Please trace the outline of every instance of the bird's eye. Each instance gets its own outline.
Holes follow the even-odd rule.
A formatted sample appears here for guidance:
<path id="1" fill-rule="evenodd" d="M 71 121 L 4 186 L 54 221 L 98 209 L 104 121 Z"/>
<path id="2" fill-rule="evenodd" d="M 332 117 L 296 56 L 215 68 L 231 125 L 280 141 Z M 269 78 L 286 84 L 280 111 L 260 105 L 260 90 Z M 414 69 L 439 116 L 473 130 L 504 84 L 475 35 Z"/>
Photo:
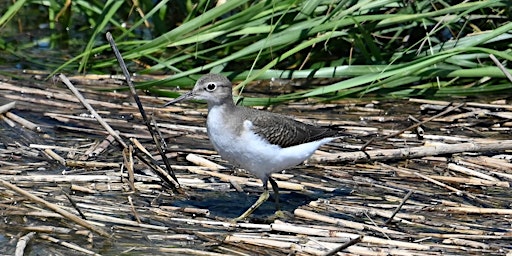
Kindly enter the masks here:
<path id="1" fill-rule="evenodd" d="M 215 86 L 217 85 L 213 83 L 209 83 L 209 85 L 208 83 L 205 89 L 210 92 L 215 90 L 217 86 Z"/>

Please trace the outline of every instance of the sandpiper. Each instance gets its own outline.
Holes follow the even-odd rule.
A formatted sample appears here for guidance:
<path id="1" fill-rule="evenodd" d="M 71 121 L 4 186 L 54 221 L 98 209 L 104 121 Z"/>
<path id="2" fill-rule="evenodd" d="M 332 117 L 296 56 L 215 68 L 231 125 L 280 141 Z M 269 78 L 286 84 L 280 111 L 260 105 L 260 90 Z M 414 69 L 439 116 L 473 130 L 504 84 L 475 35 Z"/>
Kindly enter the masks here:
<path id="1" fill-rule="evenodd" d="M 324 127 L 320 127 L 300 122 L 283 115 L 235 105 L 232 95 L 232 84 L 225 76 L 218 74 L 206 74 L 197 81 L 193 90 L 165 104 L 167 106 L 180 101 L 192 99 L 205 100 L 208 106 L 208 112 L 206 125 L 209 139 L 220 156 L 231 163 L 248 171 L 263 181 L 263 192 L 257 201 L 234 221 L 242 220 L 247 217 L 264 202 L 268 199 L 269 195 L 267 182 L 271 182 L 276 202 L 278 206 L 279 192 L 277 183 L 270 175 L 275 172 L 296 166 L 310 157 L 320 146 L 333 140 L 340 136 L 338 132 Z"/>

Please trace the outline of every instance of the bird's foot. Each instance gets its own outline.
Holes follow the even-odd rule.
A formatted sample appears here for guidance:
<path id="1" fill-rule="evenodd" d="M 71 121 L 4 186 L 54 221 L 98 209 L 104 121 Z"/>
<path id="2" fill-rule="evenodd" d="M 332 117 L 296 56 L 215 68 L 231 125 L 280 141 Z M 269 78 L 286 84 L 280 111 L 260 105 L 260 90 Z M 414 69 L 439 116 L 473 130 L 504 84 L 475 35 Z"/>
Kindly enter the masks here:
<path id="1" fill-rule="evenodd" d="M 269 198 L 269 194 L 268 190 L 264 190 L 264 191 L 255 203 L 241 215 L 238 217 L 233 219 L 231 222 L 234 223 L 238 222 L 245 219 L 246 218 L 250 215 L 262 204 Z"/>
<path id="2" fill-rule="evenodd" d="M 273 215 L 269 216 L 266 220 L 268 222 L 273 222 L 276 220 L 285 220 L 289 219 L 293 217 L 293 215 L 291 212 L 287 211 L 277 210 Z"/>

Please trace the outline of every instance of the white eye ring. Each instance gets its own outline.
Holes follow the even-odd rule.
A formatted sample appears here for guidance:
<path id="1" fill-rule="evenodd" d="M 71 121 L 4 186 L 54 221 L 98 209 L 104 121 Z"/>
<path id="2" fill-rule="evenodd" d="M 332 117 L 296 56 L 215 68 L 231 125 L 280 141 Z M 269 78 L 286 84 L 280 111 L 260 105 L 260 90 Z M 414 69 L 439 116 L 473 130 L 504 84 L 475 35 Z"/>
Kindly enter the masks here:
<path id="1" fill-rule="evenodd" d="M 205 90 L 210 92 L 215 90 L 217 87 L 218 86 L 214 83 L 208 83 L 205 88 Z"/>

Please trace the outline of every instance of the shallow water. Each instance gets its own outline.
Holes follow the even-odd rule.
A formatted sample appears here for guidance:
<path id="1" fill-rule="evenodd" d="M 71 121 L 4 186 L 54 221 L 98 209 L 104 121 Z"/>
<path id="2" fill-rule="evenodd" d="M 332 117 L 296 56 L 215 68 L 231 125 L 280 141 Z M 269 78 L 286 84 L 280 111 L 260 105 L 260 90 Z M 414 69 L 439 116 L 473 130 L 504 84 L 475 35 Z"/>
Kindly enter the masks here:
<path id="1" fill-rule="evenodd" d="M 92 235 L 76 234 L 83 229 L 57 216 L 32 216 L 28 213 L 52 212 L 6 189 L 0 189 L 0 214 L 3 218 L 0 228 L 0 254 L 13 254 L 18 240 L 33 228 L 46 226 L 70 229 L 69 232 L 60 231 L 40 232 L 105 255 L 131 254 L 165 254 L 160 248 L 191 248 L 211 252 L 227 253 L 221 247 L 238 248 L 240 244 L 222 244 L 222 238 L 235 232 L 247 234 L 257 233 L 266 236 L 292 235 L 290 233 L 264 230 L 257 230 L 181 222 L 172 218 L 212 221 L 228 221 L 241 213 L 257 199 L 262 191 L 261 187 L 243 186 L 244 192 L 236 192 L 229 183 L 207 175 L 197 175 L 182 169 L 176 171 L 180 177 L 201 180 L 205 185 L 222 183 L 223 190 L 187 187 L 184 195 L 176 195 L 162 189 L 157 182 L 139 181 L 143 185 L 156 186 L 136 193 L 130 192 L 126 182 L 107 182 L 103 181 L 73 182 L 22 181 L 13 183 L 49 201 L 66 207 L 70 211 L 78 215 L 64 195 L 68 194 L 79 204 L 78 208 L 90 214 L 95 213 L 136 222 L 138 217 L 130 210 L 127 197 L 131 197 L 141 223 L 168 228 L 164 231 L 132 225 L 96 220 L 116 237 L 111 240 Z M 509 223 L 505 217 L 497 215 L 448 214 L 434 209 L 447 201 L 456 203 L 508 209 L 511 202 L 510 189 L 501 187 L 486 187 L 463 184 L 451 184 L 459 189 L 476 194 L 488 203 L 477 202 L 414 177 L 408 176 L 371 162 L 364 165 L 353 163 L 314 163 L 285 172 L 292 175 L 292 183 L 310 182 L 336 189 L 333 193 L 309 186 L 306 191 L 280 190 L 281 209 L 291 213 L 297 209 L 312 209 L 329 216 L 373 225 L 363 209 L 357 213 L 311 207 L 310 202 L 325 201 L 348 208 L 357 206 L 375 210 L 389 209 L 385 205 L 395 206 L 409 188 L 417 191 L 406 213 L 423 215 L 427 220 L 417 222 L 417 228 L 398 223 L 389 227 L 406 233 L 404 241 L 419 239 L 416 235 L 421 232 L 443 233 L 457 223 L 461 226 L 473 224 L 483 232 L 510 232 Z M 20 91 L 0 90 L 0 105 L 17 100 L 16 108 L 12 112 L 41 126 L 45 133 L 37 133 L 19 125 L 11 126 L 5 121 L 0 122 L 0 174 L 14 177 L 40 175 L 80 174 L 85 175 L 113 175 L 120 172 L 120 168 L 75 168 L 64 166 L 30 144 L 66 147 L 72 150 L 55 150 L 62 158 L 77 160 L 92 145 L 103 140 L 106 134 L 94 119 L 74 120 L 58 119 L 48 114 L 79 117 L 90 116 L 79 103 Z M 324 104 L 320 103 L 293 102 L 267 108 L 272 111 L 286 114 L 307 121 L 347 131 L 351 136 L 321 148 L 327 152 L 354 152 L 367 141 L 410 126 L 409 114 L 419 119 L 434 116 L 436 111 L 420 111 L 420 104 L 401 99 L 381 100 L 368 97 L 363 99 L 347 99 Z M 28 58 L 6 54 L 0 55 L 1 81 L 17 86 L 68 94 L 70 99 L 75 99 L 60 82 L 40 80 L 52 69 L 49 64 L 75 55 L 83 46 L 85 34 L 78 34 L 62 45 L 55 44 L 66 40 L 52 38 L 53 31 L 41 23 L 34 22 L 34 27 L 25 27 L 25 32 L 17 34 L 15 26 L 4 29 L 7 44 L 27 45 L 24 53 Z M 511 139 L 511 133 L 506 120 L 490 116 L 470 116 L 459 122 L 430 122 L 423 126 L 427 134 L 469 139 L 484 138 L 495 140 Z M 124 134 L 134 134 L 156 156 L 156 151 L 129 97 L 122 92 L 112 96 L 105 93 L 85 92 L 87 98 L 115 105 L 94 105 L 103 117 L 107 117 L 114 128 Z M 205 133 L 168 129 L 164 134 L 171 150 L 170 157 L 172 165 L 193 165 L 184 158 L 190 152 L 205 150 L 204 157 L 217 163 L 229 166 L 213 152 Z M 160 109 L 164 99 L 142 95 L 144 104 L 160 123 L 204 127 L 206 109 L 203 103 L 190 103 L 171 111 Z M 393 160 L 384 162 L 396 168 L 409 168 L 432 175 L 459 175 L 446 168 L 452 156 L 443 156 L 447 160 Z M 274 95 L 302 89 L 300 81 L 296 84 L 279 81 L 283 83 L 256 82 L 260 87 L 247 87 L 246 96 Z M 75 251 L 36 236 L 25 251 L 27 255 L 68 255 Z M 370 148 L 404 148 L 422 145 L 426 142 L 411 136 L 376 142 Z M 276 210 L 272 196 L 250 218 L 251 223 L 273 223 L 268 219 Z M 123 163 L 122 153 L 116 145 L 111 145 L 102 153 L 86 160 L 115 163 Z M 199 216 L 178 211 L 155 211 L 166 206 L 190 207 L 210 210 L 210 216 Z M 487 103 L 508 97 L 499 95 L 494 97 L 445 99 L 457 102 L 479 101 Z M 434 248 L 454 254 L 462 254 L 468 251 L 443 247 L 443 239 L 431 239 Z M 508 239 L 492 239 L 495 251 L 478 251 L 488 254 L 503 248 L 511 249 Z M 284 220 L 299 225 L 319 226 L 319 222 L 297 217 Z M 70 189 L 73 184 L 97 190 L 91 194 Z M 147 167 L 138 163 L 135 173 L 147 176 Z M 380 232 L 348 230 L 378 237 Z M 41 70 L 43 75 L 27 74 L 24 70 Z M 476 153 L 458 155 L 472 160 Z M 253 248 L 244 253 L 253 254 L 258 251 Z M 375 217 L 379 225 L 386 219 Z M 230 175 L 234 171 L 230 169 L 222 172 Z M 263 252 L 275 252 L 275 247 Z M 382 245 L 369 244 L 375 249 Z M 434 143 L 447 141 L 431 139 Z M 81 89 L 87 89 L 89 85 L 81 85 Z M 36 58 L 39 62 L 27 61 Z"/>

